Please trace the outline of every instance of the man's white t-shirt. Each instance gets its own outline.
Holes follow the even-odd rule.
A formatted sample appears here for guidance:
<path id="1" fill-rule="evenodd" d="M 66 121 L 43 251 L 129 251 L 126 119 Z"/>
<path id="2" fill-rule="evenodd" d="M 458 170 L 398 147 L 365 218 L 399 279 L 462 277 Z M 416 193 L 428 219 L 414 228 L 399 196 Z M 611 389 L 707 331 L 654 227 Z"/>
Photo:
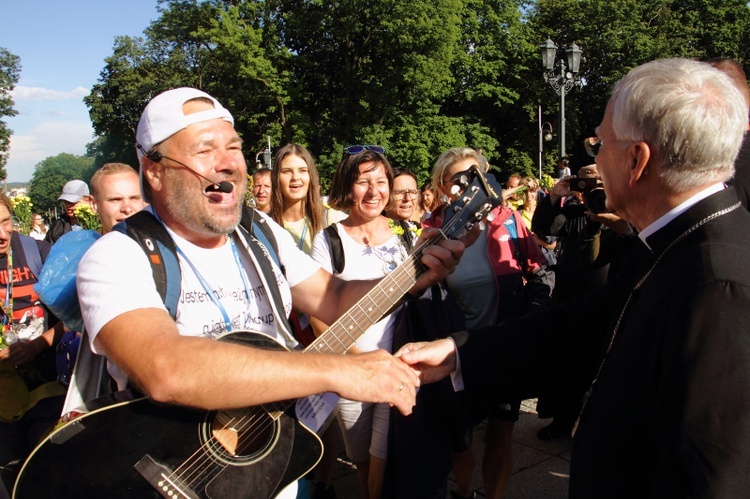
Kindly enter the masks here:
<path id="1" fill-rule="evenodd" d="M 175 322 L 181 334 L 189 336 L 202 336 L 214 338 L 228 330 L 222 310 L 226 311 L 232 330 L 249 330 L 265 334 L 284 344 L 284 340 L 277 332 L 269 296 L 237 233 L 223 245 L 215 249 L 206 249 L 195 246 L 168 229 L 180 251 L 178 255 L 181 272 L 181 288 Z M 94 340 L 103 326 L 116 317 L 130 311 L 148 308 L 166 308 L 157 290 L 146 254 L 140 246 L 127 235 L 114 231 L 100 238 L 85 255 L 78 266 L 77 287 L 83 317 L 93 352 L 102 354 L 94 347 Z M 269 278 L 278 281 L 286 316 L 292 311 L 290 287 L 304 281 L 321 267 L 297 248 L 288 232 L 266 217 L 266 221 L 272 229 L 277 241 L 279 259 L 286 269 L 286 280 L 277 265 L 271 262 L 275 275 Z M 119 370 L 109 368 L 119 387 L 124 387 L 126 382 Z M 215 297 L 220 307 L 212 300 L 211 295 Z M 242 268 L 238 265 L 235 254 L 238 258 Z"/>

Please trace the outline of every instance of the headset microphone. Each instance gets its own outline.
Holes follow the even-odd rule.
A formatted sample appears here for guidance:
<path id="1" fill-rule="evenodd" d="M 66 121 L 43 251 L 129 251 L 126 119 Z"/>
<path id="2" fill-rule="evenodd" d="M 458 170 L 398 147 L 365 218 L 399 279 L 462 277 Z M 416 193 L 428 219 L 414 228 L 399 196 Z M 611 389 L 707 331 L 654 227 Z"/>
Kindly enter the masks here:
<path id="1" fill-rule="evenodd" d="M 207 181 L 213 185 L 215 191 L 223 193 L 232 193 L 234 185 L 227 181 L 216 182 L 202 175 L 187 165 L 179 161 L 169 157 L 163 156 L 160 152 L 145 153 L 145 152 L 139 143 L 137 146 L 144 154 L 147 158 L 156 163 L 160 162 L 163 159 L 167 159 L 174 162 L 187 169 L 197 176 Z"/>

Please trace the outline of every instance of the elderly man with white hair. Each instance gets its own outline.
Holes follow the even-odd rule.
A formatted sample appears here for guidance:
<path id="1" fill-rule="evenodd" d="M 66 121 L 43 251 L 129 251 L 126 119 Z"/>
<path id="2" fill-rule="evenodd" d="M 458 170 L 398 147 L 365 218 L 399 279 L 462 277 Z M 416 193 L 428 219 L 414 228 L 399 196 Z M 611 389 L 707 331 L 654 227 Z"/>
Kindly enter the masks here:
<path id="1" fill-rule="evenodd" d="M 616 85 L 595 138 L 588 141 L 603 181 L 609 208 L 631 223 L 638 232 L 617 268 L 611 268 L 607 284 L 573 303 L 550 311 L 504 322 L 501 326 L 456 334 L 450 339 L 405 346 L 397 355 L 420 372 L 424 383 L 459 372 L 470 406 L 480 412 L 512 393 L 523 396 L 535 393 L 556 371 L 557 352 L 565 345 L 596 345 L 600 351 L 596 372 L 574 431 L 570 484 L 570 497 L 742 497 L 750 490 L 750 271 L 750 214 L 739 204 L 735 191 L 723 183 L 731 177 L 747 119 L 743 97 L 727 76 L 707 64 L 679 58 L 650 62 L 632 70 Z"/>

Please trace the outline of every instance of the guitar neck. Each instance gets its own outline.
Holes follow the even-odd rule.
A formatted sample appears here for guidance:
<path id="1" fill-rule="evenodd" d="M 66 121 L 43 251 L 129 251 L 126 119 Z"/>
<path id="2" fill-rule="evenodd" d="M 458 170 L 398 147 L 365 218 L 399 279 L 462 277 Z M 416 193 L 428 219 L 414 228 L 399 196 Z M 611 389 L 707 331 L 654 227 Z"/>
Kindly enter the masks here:
<path id="1" fill-rule="evenodd" d="M 424 248 L 440 240 L 436 238 L 417 247 L 407 259 L 393 271 L 380 280 L 378 284 L 363 297 L 311 344 L 304 351 L 311 352 L 344 354 L 367 329 L 381 319 L 392 310 L 393 306 L 397 304 L 414 284 L 425 274 L 427 270 L 420 260 Z"/>

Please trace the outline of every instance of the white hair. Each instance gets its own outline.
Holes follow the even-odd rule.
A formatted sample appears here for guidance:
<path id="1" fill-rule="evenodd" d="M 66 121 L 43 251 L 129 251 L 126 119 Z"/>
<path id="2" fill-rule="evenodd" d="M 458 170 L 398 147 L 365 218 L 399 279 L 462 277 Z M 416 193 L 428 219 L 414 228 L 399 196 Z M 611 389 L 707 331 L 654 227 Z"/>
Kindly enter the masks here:
<path id="1" fill-rule="evenodd" d="M 651 160 L 657 173 L 668 187 L 676 192 L 683 192 L 712 182 L 725 181 L 734 174 L 734 162 L 739 151 L 746 126 L 746 107 L 742 95 L 728 76 L 708 64 L 686 59 L 674 58 L 654 61 L 637 67 L 631 71 L 616 84 L 610 101 L 614 133 L 618 140 L 647 142 L 651 150 Z"/>

